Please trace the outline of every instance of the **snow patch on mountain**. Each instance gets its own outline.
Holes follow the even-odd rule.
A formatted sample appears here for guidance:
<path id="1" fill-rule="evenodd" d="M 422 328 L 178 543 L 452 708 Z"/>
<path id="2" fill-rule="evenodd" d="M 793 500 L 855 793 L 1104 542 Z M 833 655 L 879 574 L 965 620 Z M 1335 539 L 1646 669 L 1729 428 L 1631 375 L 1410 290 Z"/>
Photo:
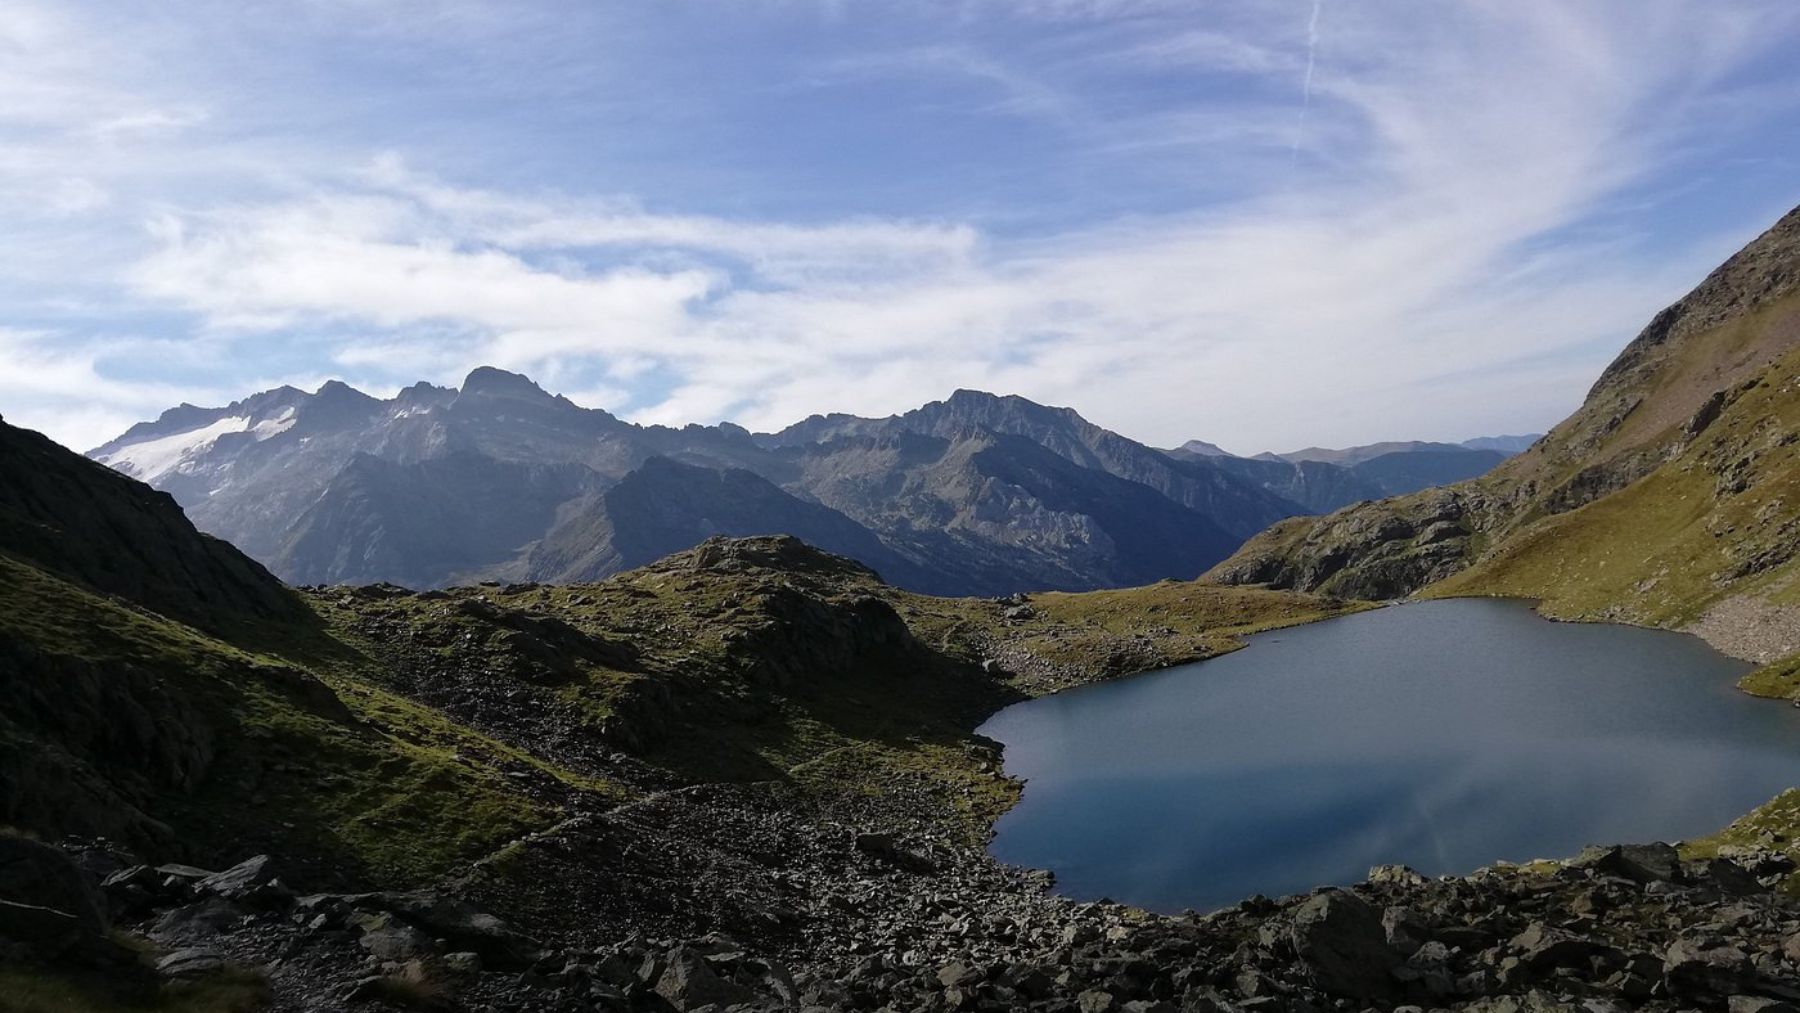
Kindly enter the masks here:
<path id="1" fill-rule="evenodd" d="M 127 444 L 105 453 L 95 455 L 95 459 L 125 474 L 145 482 L 151 482 L 170 474 L 190 473 L 201 463 L 200 458 L 224 435 L 249 432 L 258 442 L 274 437 L 292 428 L 297 420 L 295 409 L 290 406 L 270 418 L 257 421 L 248 416 L 227 416 L 195 429 Z"/>
<path id="2" fill-rule="evenodd" d="M 100 462 L 141 481 L 152 482 L 168 474 L 180 471 L 208 449 L 222 436 L 248 430 L 252 424 L 249 417 L 234 416 L 222 418 L 204 427 L 126 445 L 96 458 Z"/>

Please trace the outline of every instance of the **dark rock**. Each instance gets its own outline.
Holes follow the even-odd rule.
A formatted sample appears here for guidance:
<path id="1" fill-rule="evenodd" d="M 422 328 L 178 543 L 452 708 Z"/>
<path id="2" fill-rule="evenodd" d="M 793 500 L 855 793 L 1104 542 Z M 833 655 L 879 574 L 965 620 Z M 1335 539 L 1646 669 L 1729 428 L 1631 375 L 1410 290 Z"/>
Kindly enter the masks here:
<path id="1" fill-rule="evenodd" d="M 203 878 L 194 885 L 197 890 L 252 907 L 275 907 L 293 901 L 293 894 L 281 884 L 275 873 L 273 860 L 267 855 L 258 855 L 223 871 Z"/>
<path id="2" fill-rule="evenodd" d="M 1569 864 L 1575 868 L 1590 869 L 1599 874 L 1623 877 L 1641 883 L 1674 881 L 1682 871 L 1678 851 L 1671 845 L 1659 842 L 1639 845 L 1617 845 L 1606 847 L 1590 847 Z"/>
<path id="3" fill-rule="evenodd" d="M 410 893 L 384 893 L 362 898 L 367 905 L 399 915 L 434 937 L 445 939 L 453 948 L 477 952 L 491 967 L 519 969 L 529 965 L 539 957 L 541 948 L 536 942 L 501 919 L 466 902 L 430 890 Z"/>
<path id="4" fill-rule="evenodd" d="M 361 933 L 358 942 L 361 947 L 382 960 L 402 962 L 437 952 L 432 938 L 411 925 L 388 913 L 359 914 L 350 921 Z"/>
<path id="5" fill-rule="evenodd" d="M 1721 858 L 1714 858 L 1687 865 L 1691 878 L 1712 885 L 1727 897 L 1744 897 L 1767 892 L 1767 888 L 1749 870 L 1735 862 Z"/>
<path id="6" fill-rule="evenodd" d="M 1382 921 L 1386 941 L 1399 955 L 1408 955 L 1415 951 L 1431 937 L 1430 926 L 1415 910 L 1407 907 L 1393 906 L 1383 910 Z"/>
<path id="7" fill-rule="evenodd" d="M 943 987 L 968 987 L 979 983 L 985 976 L 980 968 L 965 962 L 957 961 L 943 966 L 937 973 L 937 979 Z"/>
<path id="8" fill-rule="evenodd" d="M 1664 963 L 1664 982 L 1671 993 L 1680 996 L 1708 995 L 1727 996 L 1743 992 L 1756 978 L 1753 966 L 1747 954 L 1739 948 L 1714 940 L 1698 940 L 1684 939 L 1674 943 L 1667 950 Z"/>
<path id="9" fill-rule="evenodd" d="M 1516 951 L 1522 964 L 1539 975 L 1558 968 L 1584 969 L 1592 957 L 1606 949 L 1604 945 L 1560 929 L 1550 927 L 1541 922 L 1535 922 L 1508 943 L 1509 948 Z"/>
<path id="10" fill-rule="evenodd" d="M 147 933 L 150 938 L 162 944 L 180 946 L 208 940 L 232 928 L 247 915 L 245 910 L 221 898 L 213 897 L 164 912 L 157 918 Z"/>
<path id="11" fill-rule="evenodd" d="M 1390 995 L 1394 988 L 1389 972 L 1401 962 L 1400 956 L 1388 945 L 1380 916 L 1372 906 L 1346 891 L 1326 890 L 1306 901 L 1294 913 L 1290 931 L 1291 943 L 1313 985 L 1327 992 L 1349 998 L 1368 999 Z"/>
<path id="12" fill-rule="evenodd" d="M 19 836 L 0 835 L 0 899 L 15 904 L 51 909 L 68 915 L 89 935 L 103 935 L 109 926 L 102 898 L 71 858 L 58 848 Z"/>
<path id="13" fill-rule="evenodd" d="M 62 956 L 93 936 L 81 919 L 62 911 L 42 906 L 0 900 L 0 940 L 10 940 L 44 960 Z"/>
<path id="14" fill-rule="evenodd" d="M 229 964 L 225 956 L 213 950 L 200 948 L 184 948 L 168 953 L 156 962 L 156 972 L 164 978 L 180 980 L 206 977 L 223 969 Z"/>
<path id="15" fill-rule="evenodd" d="M 708 1006 L 727 1006 L 750 1001 L 753 996 L 751 991 L 719 977 L 699 953 L 688 947 L 678 947 L 668 952 L 666 967 L 654 986 L 655 992 L 677 1010 L 685 1012 Z"/>

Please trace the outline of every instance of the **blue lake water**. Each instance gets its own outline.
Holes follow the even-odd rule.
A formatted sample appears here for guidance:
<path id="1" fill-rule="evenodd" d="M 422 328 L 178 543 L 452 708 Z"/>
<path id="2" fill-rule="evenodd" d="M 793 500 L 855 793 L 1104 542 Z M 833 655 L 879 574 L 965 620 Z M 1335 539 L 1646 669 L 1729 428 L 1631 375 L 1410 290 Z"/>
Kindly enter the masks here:
<path id="1" fill-rule="evenodd" d="M 980 732 L 1005 744 L 1005 769 L 1027 781 L 1022 803 L 1000 820 L 991 851 L 1005 862 L 1055 871 L 1061 893 L 1084 899 L 1106 897 L 1156 910 L 1211 909 L 1257 893 L 1274 896 L 1360 880 L 1372 864 L 1403 863 L 1428 873 L 1466 872 L 1494 861 L 1570 855 L 1589 843 L 1680 839 L 1709 833 L 1800 781 L 1800 710 L 1737 692 L 1733 683 L 1751 667 L 1716 653 L 1695 637 L 1621 626 L 1552 623 L 1517 601 L 1471 599 L 1409 604 L 1253 637 L 1249 647 L 1221 658 L 1019 704 L 995 714 Z"/>

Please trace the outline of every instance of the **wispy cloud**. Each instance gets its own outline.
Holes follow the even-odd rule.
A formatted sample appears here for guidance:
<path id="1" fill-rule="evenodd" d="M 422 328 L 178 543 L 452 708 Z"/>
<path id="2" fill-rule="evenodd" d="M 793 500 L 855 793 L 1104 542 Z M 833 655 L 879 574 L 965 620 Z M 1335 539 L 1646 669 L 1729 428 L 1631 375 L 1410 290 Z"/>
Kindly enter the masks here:
<path id="1" fill-rule="evenodd" d="M 942 163 L 893 172 L 878 156 L 845 165 L 866 202 L 812 195 L 756 160 L 789 157 L 784 146 L 718 151 L 718 172 L 747 191 L 689 182 L 683 201 L 660 196 L 656 170 L 690 172 L 666 159 L 628 171 L 602 158 L 587 171 L 519 149 L 476 159 L 435 144 L 306 143 L 229 103 L 172 92 L 138 100 L 78 51 L 41 58 L 39 86 L 62 97 L 27 126 L 40 157 L 0 157 L 0 193 L 38 193 L 34 208 L 0 213 L 30 227 L 37 263 L 4 239 L 0 291 L 21 293 L 0 363 L 44 378 L 0 385 L 0 395 L 70 441 L 177 396 L 235 396 L 268 379 L 336 374 L 383 390 L 417 378 L 452 381 L 476 363 L 511 366 L 646 421 L 782 425 L 813 411 L 897 411 L 964 385 L 1062 402 L 1148 441 L 1208 438 L 1240 450 L 1406 436 L 1446 437 L 1546 425 L 1568 409 L 1613 348 L 1779 203 L 1779 196 L 1723 207 L 1712 226 L 1662 233 L 1674 189 L 1661 170 L 1696 151 L 1735 150 L 1792 112 L 1766 96 L 1796 84 L 1763 63 L 1800 24 L 1788 5 L 1477 3 L 1389 5 L 1068 3 L 967 6 L 927 15 L 905 6 L 838 9 L 833 31 L 877 19 L 832 51 L 806 45 L 755 68 L 764 92 L 705 96 L 831 161 L 853 142 L 891 141 L 864 118 L 939 128 Z M 471 44 L 509 24 L 497 6 L 469 3 L 445 8 L 431 47 Z M 137 360 L 118 332 L 207 351 L 187 374 L 165 356 Z M 585 92 L 565 106 L 507 106 L 546 118 L 530 136 L 562 143 L 560 118 L 586 112 Z M 30 52 L 66 35 L 49 15 L 0 39 Z M 798 23 L 795 4 L 740 9 L 741 28 Z M 868 89 L 902 75 L 957 111 L 916 119 L 917 88 Z M 92 250 L 85 284 L 44 286 L 80 245 Z M 832 118 L 843 138 L 796 133 L 792 104 Z M 740 136 L 684 107 L 655 107 L 673 121 Z M 556 66 L 538 94 L 576 85 L 586 66 Z M 400 17 L 367 26 L 384 37 L 421 29 Z M 197 151 L 211 154 L 202 177 L 175 168 Z M 962 187 L 962 158 L 984 183 Z"/>

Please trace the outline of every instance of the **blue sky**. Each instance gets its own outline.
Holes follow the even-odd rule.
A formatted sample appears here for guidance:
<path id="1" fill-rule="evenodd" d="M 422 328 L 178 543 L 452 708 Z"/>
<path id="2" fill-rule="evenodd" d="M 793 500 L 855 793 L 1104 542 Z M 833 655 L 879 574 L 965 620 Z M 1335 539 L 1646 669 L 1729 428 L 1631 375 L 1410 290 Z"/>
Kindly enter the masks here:
<path id="1" fill-rule="evenodd" d="M 282 382 L 310 388 L 334 376 L 381 394 L 421 378 L 451 384 L 478 363 L 518 369 L 576 400 L 645 422 L 733 421 L 766 430 L 823 410 L 885 415 L 972 386 L 1076 407 L 1093 420 L 1157 445 L 1199 436 L 1238 451 L 1541 430 L 1572 409 L 1599 370 L 1651 315 L 1800 199 L 1800 7 L 1789 0 L 1293 0 L 670 0 L 612 4 L 401 0 L 143 3 L 0 0 L 0 414 L 83 449 L 179 401 L 217 405 Z"/>

